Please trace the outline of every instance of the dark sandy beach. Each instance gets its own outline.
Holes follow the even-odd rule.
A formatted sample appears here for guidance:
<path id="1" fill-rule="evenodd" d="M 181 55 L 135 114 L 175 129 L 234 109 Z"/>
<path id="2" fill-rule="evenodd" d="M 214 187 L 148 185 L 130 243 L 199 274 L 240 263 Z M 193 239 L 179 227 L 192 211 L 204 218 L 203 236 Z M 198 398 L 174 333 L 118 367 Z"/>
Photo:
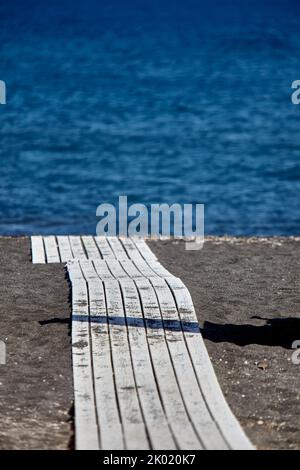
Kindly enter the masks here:
<path id="1" fill-rule="evenodd" d="M 204 338 L 222 388 L 231 407 L 255 445 L 261 449 L 300 448 L 300 366 L 291 363 L 292 342 L 300 338 L 300 239 L 228 239 L 210 238 L 200 251 L 185 251 L 183 241 L 159 241 L 149 243 L 160 261 L 173 273 L 183 280 L 191 292 Z M 0 238 L 1 281 L 0 294 L 0 339 L 6 342 L 8 364 L 0 366 L 0 449 L 67 449 L 73 447 L 72 377 L 70 339 L 70 305 L 69 288 L 62 265 L 31 265 L 29 238 Z"/>
<path id="2" fill-rule="evenodd" d="M 1 238 L 0 243 L 1 283 L 0 294 L 0 339 L 6 341 L 7 365 L 1 365 L 0 406 L 0 449 L 67 449 L 72 443 L 72 402 L 73 398 L 70 338 L 70 320 L 69 288 L 62 265 L 32 265 L 30 257 L 30 243 L 28 238 Z"/>

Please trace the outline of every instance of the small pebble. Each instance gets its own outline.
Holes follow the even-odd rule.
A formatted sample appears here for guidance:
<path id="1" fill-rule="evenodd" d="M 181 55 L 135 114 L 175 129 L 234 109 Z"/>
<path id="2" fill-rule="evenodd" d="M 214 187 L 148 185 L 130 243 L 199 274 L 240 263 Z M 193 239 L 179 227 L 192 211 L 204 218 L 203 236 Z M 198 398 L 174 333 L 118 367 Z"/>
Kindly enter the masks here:
<path id="1" fill-rule="evenodd" d="M 264 360 L 259 362 L 257 365 L 259 369 L 265 370 L 268 366 L 268 362 L 264 359 Z"/>

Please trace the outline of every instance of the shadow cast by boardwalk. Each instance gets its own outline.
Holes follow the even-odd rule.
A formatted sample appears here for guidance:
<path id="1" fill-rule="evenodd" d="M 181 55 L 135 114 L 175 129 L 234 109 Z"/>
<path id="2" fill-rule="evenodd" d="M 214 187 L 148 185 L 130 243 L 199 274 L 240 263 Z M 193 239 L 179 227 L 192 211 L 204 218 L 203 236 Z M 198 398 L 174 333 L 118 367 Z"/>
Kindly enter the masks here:
<path id="1" fill-rule="evenodd" d="M 271 319 L 254 316 L 251 318 L 256 319 L 265 320 L 265 323 L 261 326 L 246 324 L 242 325 L 230 324 L 219 324 L 206 321 L 201 331 L 204 338 L 216 343 L 223 342 L 227 342 L 242 346 L 253 344 L 269 346 L 279 346 L 283 348 L 291 349 L 292 342 L 300 338 L 300 314 L 298 318 L 294 317 L 286 318 L 277 318 Z"/>
<path id="2" fill-rule="evenodd" d="M 165 320 L 155 319 L 126 316 L 127 317 L 105 316 L 91 316 L 90 319 L 91 322 L 100 323 L 107 323 L 107 319 L 110 325 L 124 326 L 140 328 L 155 329 L 162 329 L 172 331 L 180 331 L 196 333 L 200 333 L 199 325 L 195 322 L 186 322 L 178 320 Z M 73 316 L 73 321 L 82 321 L 83 318 L 80 316 Z"/>
<path id="3" fill-rule="evenodd" d="M 97 316 L 77 315 L 72 315 L 72 319 L 66 318 L 62 319 L 56 318 L 40 321 L 41 326 L 56 323 L 68 323 L 72 320 L 72 322 L 76 321 L 81 322 L 88 322 L 100 324 L 106 324 L 118 326 L 154 329 L 162 329 L 172 331 L 182 331 L 192 333 L 200 333 L 198 322 L 186 322 L 178 320 L 143 319 L 145 318 L 127 316 L 127 317 L 108 316 L 102 315 Z"/>

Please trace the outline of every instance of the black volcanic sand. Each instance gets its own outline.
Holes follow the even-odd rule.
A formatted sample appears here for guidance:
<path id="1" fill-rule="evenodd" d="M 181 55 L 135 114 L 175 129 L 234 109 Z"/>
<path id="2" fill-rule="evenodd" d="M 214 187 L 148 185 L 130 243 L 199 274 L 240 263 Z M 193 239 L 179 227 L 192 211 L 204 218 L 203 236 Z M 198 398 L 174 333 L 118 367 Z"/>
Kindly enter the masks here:
<path id="1" fill-rule="evenodd" d="M 165 266 L 173 273 L 181 277 L 191 292 L 207 347 L 223 390 L 231 407 L 255 445 L 260 448 L 300 448 L 300 366 L 291 362 L 291 343 L 300 338 L 300 241 L 275 239 L 262 241 L 252 239 L 237 241 L 230 239 L 210 239 L 200 251 L 186 251 L 184 242 L 168 241 L 151 242 L 150 246 Z M 62 265 L 32 265 L 30 259 L 30 244 L 28 238 L 0 238 L 1 283 L 0 298 L 0 339 L 7 343 L 7 365 L 0 365 L 0 449 L 67 449 L 73 447 L 73 395 L 71 361 L 69 288 Z"/>
<path id="2" fill-rule="evenodd" d="M 293 364 L 291 360 L 292 350 L 291 345 L 294 340 L 300 340 L 300 240 L 278 239 L 261 240 L 257 239 L 217 239 L 211 238 L 200 251 L 186 251 L 184 242 L 154 242 L 148 243 L 165 267 L 181 278 L 190 290 L 207 348 L 223 391 L 232 409 L 252 441 L 259 449 L 300 449 L 300 365 Z"/>
<path id="3" fill-rule="evenodd" d="M 32 265 L 30 259 L 30 239 L 20 238 L 0 238 L 0 256 L 1 276 L 0 299 L 0 340 L 6 341 L 7 365 L 0 365 L 0 449 L 67 449 L 73 446 L 72 415 L 72 374 L 71 361 L 69 288 L 62 265 Z"/>

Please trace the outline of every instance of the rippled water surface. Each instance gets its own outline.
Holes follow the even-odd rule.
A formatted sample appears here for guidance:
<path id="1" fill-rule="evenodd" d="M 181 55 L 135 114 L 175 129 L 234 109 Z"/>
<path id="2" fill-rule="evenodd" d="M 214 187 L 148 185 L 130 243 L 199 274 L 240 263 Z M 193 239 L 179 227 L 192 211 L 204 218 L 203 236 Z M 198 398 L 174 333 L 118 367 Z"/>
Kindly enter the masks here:
<path id="1" fill-rule="evenodd" d="M 7 104 L 0 107 L 0 234 L 96 232 L 96 206 L 102 202 L 115 202 L 119 194 L 128 195 L 130 202 L 158 203 L 203 202 L 206 208 L 206 234 L 300 234 L 299 204 L 300 200 L 300 107 L 291 103 L 291 82 L 300 78 L 300 3 L 295 1 L 256 2 L 230 1 L 104 1 L 61 2 L 11 1 L 2 0 L 0 6 L 0 78 L 7 82 Z"/>

